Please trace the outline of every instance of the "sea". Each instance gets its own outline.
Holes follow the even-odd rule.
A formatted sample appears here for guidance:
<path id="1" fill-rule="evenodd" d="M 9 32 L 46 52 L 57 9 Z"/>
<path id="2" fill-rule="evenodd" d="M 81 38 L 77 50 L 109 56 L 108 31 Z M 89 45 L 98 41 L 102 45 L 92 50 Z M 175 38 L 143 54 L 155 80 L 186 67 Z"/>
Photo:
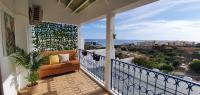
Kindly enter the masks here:
<path id="1" fill-rule="evenodd" d="M 146 40 L 121 40 L 115 39 L 114 42 L 115 45 L 130 44 L 132 43 L 136 44 L 138 42 L 142 42 Z M 104 39 L 86 39 L 83 41 L 88 42 L 96 42 L 102 45 L 102 46 L 106 46 L 106 40 Z"/>
<path id="2" fill-rule="evenodd" d="M 171 40 L 125 40 L 115 39 L 114 41 L 114 45 L 130 44 L 132 44 L 132 43 L 136 45 L 137 43 L 138 45 L 138 41 L 140 43 L 141 42 L 150 41 L 154 41 L 167 42 L 172 42 L 170 41 L 175 42 L 173 40 L 169 41 Z M 85 42 L 97 42 L 97 43 L 102 45 L 104 48 L 106 45 L 106 39 L 84 39 Z M 188 42 L 195 42 L 195 44 L 200 43 L 200 42 L 190 41 L 185 41 Z"/>

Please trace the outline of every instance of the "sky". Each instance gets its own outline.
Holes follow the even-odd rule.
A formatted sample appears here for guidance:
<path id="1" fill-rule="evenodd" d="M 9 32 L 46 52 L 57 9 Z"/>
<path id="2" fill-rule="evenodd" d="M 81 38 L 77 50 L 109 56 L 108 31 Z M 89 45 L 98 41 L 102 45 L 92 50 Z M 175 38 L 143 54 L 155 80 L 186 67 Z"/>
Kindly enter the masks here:
<path id="1" fill-rule="evenodd" d="M 161 0 L 156 2 L 137 8 L 121 13 L 116 14 L 115 21 L 115 32 L 117 36 L 116 37 L 117 39 L 126 40 L 169 40 L 190 41 L 195 41 L 200 42 L 200 0 Z M 103 19 L 97 21 L 86 24 L 81 26 L 81 36 L 85 39 L 105 39 L 106 31 L 106 22 L 105 18 L 101 18 Z"/>

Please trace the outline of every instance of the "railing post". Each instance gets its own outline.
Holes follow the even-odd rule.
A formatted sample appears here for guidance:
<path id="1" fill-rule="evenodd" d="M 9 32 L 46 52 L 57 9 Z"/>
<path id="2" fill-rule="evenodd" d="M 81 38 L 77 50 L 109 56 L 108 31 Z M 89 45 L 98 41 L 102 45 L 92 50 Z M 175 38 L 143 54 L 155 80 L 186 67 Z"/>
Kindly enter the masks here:
<path id="1" fill-rule="evenodd" d="M 80 57 L 81 49 L 78 49 L 78 56 L 79 62 L 81 60 Z"/>
<path id="2" fill-rule="evenodd" d="M 106 16 L 106 53 L 105 68 L 105 72 L 104 76 L 105 82 L 105 88 L 108 90 L 112 89 L 111 88 L 111 59 L 114 59 L 115 57 L 114 41 L 113 37 L 114 31 L 114 20 L 115 14 L 113 13 L 108 13 Z"/>

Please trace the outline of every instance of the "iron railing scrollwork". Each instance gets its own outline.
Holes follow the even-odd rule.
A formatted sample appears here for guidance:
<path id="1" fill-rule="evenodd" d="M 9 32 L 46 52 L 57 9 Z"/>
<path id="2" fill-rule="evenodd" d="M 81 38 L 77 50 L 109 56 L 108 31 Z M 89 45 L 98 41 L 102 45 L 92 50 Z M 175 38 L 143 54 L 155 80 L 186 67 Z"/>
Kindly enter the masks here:
<path id="1" fill-rule="evenodd" d="M 128 63 L 123 62 L 115 59 L 111 59 L 111 88 L 112 92 L 113 92 L 118 95 L 200 95 L 200 84 L 177 77 L 164 73 L 145 68 L 134 64 Z M 79 50 L 79 55 L 81 66 L 94 76 L 97 79 L 104 83 L 104 76 L 105 56 L 98 55 L 100 56 L 100 57 L 99 61 L 95 61 L 93 55 L 94 53 L 89 52 L 84 50 Z"/>
<path id="2" fill-rule="evenodd" d="M 100 55 L 96 54 L 83 50 L 79 50 L 79 59 L 82 67 L 92 74 L 93 76 L 101 82 L 103 83 L 104 81 L 104 71 L 105 57 Z M 99 60 L 95 60 L 93 56 L 98 56 L 99 58 Z"/>
<path id="3" fill-rule="evenodd" d="M 112 58 L 111 64 L 112 68 L 111 69 L 111 77 L 112 75 L 111 87 L 113 91 L 114 92 L 118 94 L 127 95 L 200 95 L 200 84 L 190 81 L 185 80 L 181 78 L 169 75 L 161 72 L 157 72 L 150 69 L 145 68 L 134 64 L 127 63 L 113 59 Z"/>

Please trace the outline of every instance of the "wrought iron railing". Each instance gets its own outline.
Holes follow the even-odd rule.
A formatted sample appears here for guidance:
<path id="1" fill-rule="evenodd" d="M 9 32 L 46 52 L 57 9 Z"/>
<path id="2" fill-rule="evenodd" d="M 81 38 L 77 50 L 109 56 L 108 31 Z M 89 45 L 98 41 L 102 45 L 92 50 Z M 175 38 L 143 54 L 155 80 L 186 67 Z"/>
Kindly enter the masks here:
<path id="1" fill-rule="evenodd" d="M 138 65 L 123 62 L 113 59 L 111 61 L 111 90 L 117 94 L 126 95 L 200 95 L 200 84 L 185 80 L 184 79 L 173 76 L 163 73 L 154 71 L 143 67 L 137 66 Z"/>
<path id="2" fill-rule="evenodd" d="M 100 55 L 90 52 L 89 52 L 85 50 L 79 50 L 79 58 L 81 65 L 82 69 L 83 68 L 88 72 L 94 77 L 102 83 L 104 83 L 104 68 L 105 60 L 105 56 Z"/>
<path id="3" fill-rule="evenodd" d="M 111 89 L 114 94 L 121 95 L 200 95 L 200 84 L 190 81 L 177 77 L 167 74 L 142 67 L 134 64 L 128 63 L 123 62 L 115 59 L 111 59 Z M 87 51 L 83 50 L 79 50 L 79 55 L 81 66 L 84 69 L 101 82 L 104 83 L 104 76 L 105 56 L 98 55 Z M 97 55 L 97 60 L 95 56 L 93 55 Z M 98 59 L 99 56 L 99 61 Z"/>

